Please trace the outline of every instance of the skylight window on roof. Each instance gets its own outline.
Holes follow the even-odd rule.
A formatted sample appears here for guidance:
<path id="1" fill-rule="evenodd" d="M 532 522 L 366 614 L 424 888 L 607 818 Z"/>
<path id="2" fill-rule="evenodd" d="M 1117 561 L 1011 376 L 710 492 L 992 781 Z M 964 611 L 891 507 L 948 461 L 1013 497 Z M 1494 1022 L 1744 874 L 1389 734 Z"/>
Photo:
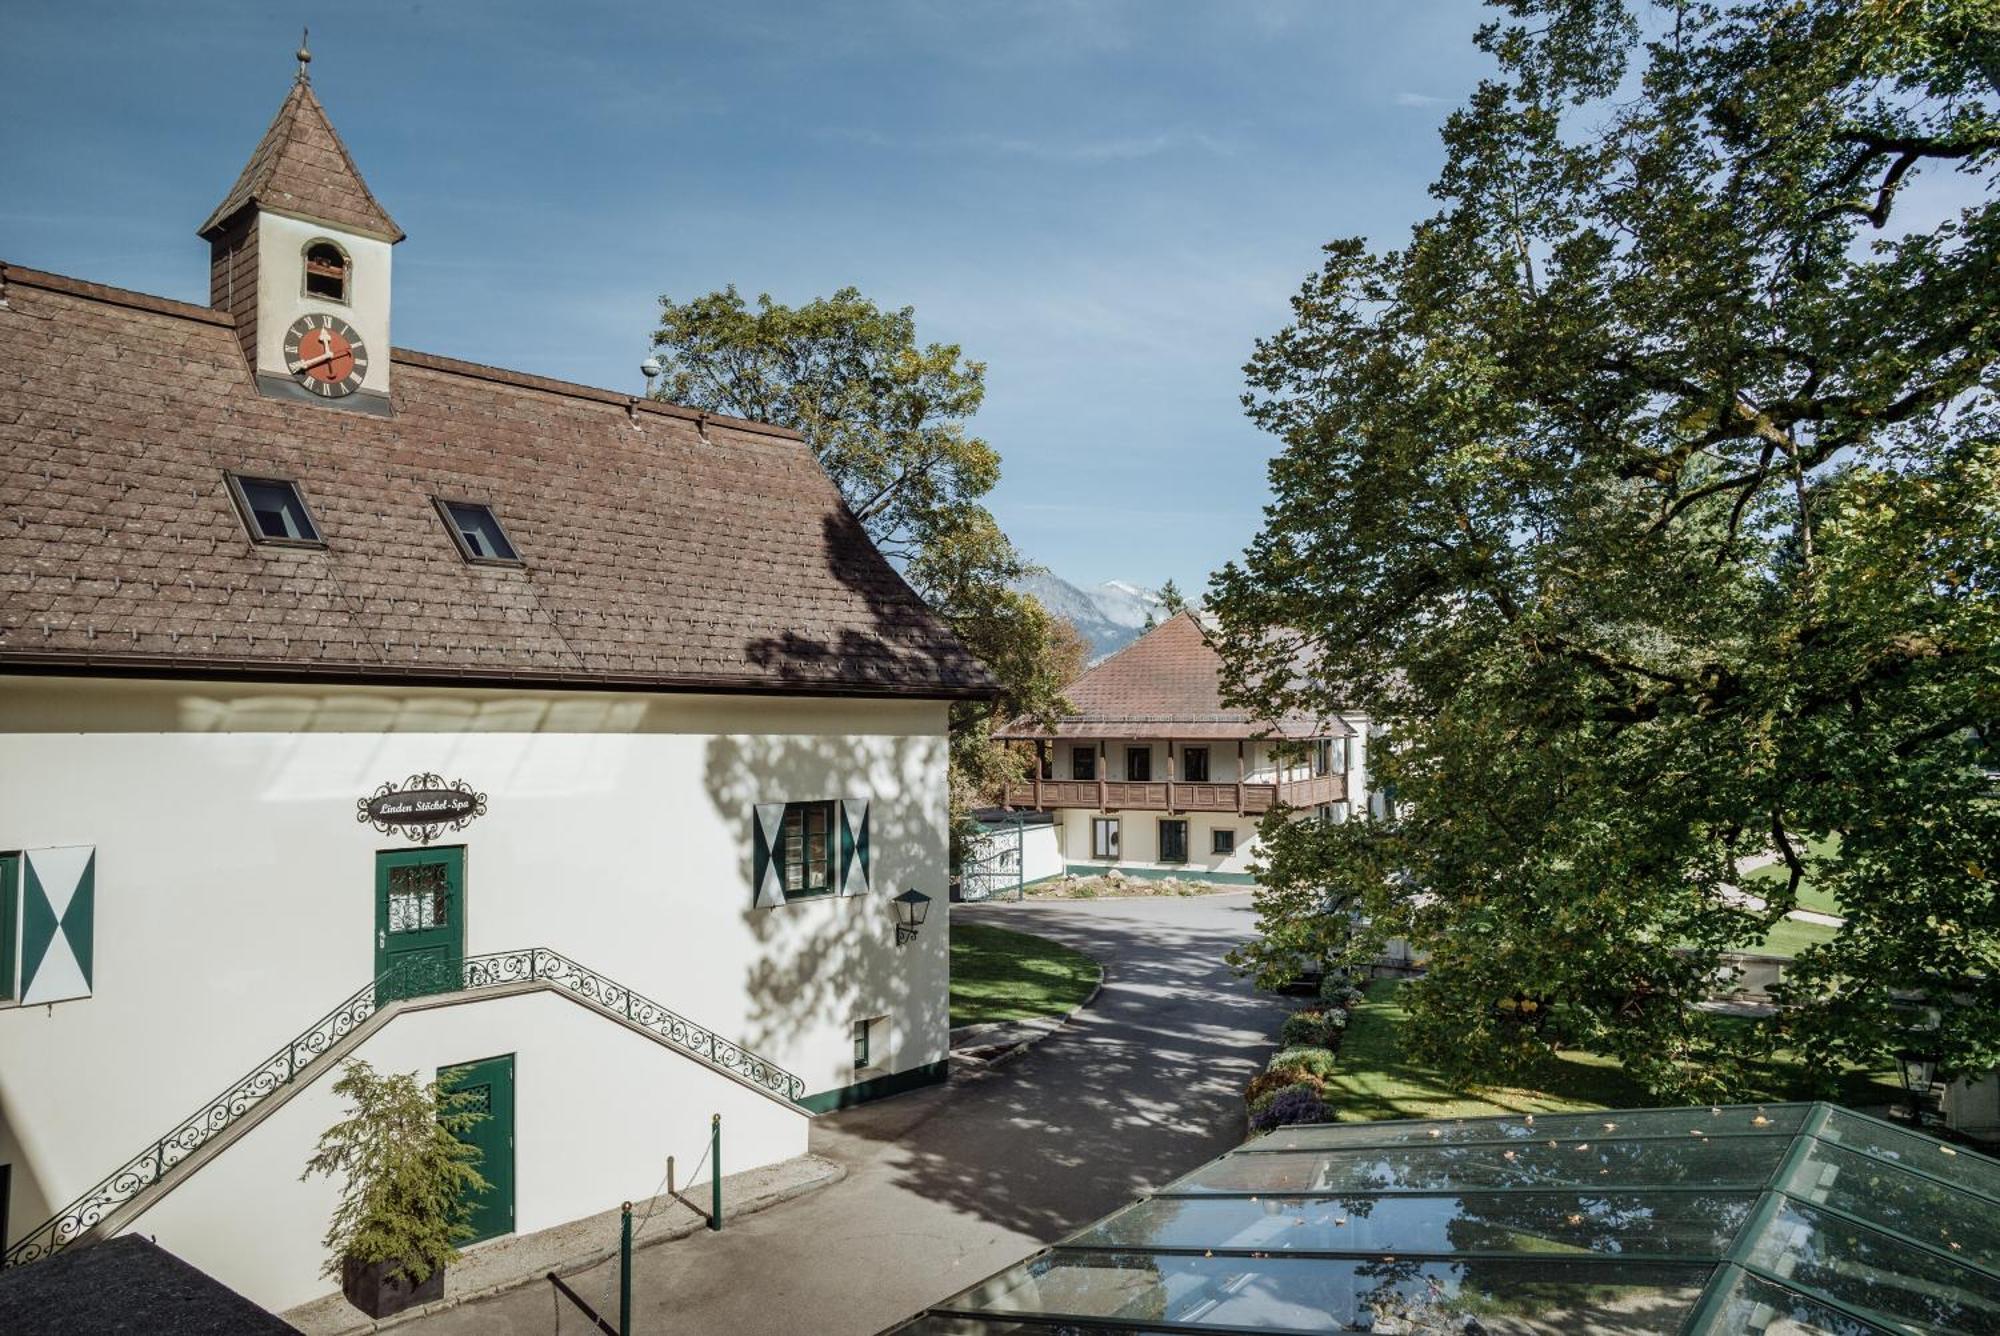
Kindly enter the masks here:
<path id="1" fill-rule="evenodd" d="M 484 503 L 440 500 L 437 505 L 465 560 L 475 563 L 517 565 L 522 562 L 493 509 Z"/>
<path id="2" fill-rule="evenodd" d="M 233 497 L 252 538 L 258 542 L 304 546 L 324 546 L 324 542 L 297 483 L 291 480 L 246 477 L 230 474 L 228 480 Z"/>

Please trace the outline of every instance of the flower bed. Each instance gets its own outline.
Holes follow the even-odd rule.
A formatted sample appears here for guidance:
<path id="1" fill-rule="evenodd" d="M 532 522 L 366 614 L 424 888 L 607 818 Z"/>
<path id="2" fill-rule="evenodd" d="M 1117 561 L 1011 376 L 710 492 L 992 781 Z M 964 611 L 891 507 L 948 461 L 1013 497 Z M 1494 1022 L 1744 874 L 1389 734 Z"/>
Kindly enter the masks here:
<path id="1" fill-rule="evenodd" d="M 1334 1121 L 1334 1114 L 1326 1102 L 1326 1086 L 1334 1077 L 1338 1049 L 1346 1033 L 1349 1013 L 1363 995 L 1348 976 L 1330 972 L 1322 982 L 1318 1004 L 1287 1015 L 1279 1030 L 1279 1046 L 1264 1070 L 1246 1086 L 1245 1097 L 1249 1130 L 1254 1134 L 1285 1125 Z"/>

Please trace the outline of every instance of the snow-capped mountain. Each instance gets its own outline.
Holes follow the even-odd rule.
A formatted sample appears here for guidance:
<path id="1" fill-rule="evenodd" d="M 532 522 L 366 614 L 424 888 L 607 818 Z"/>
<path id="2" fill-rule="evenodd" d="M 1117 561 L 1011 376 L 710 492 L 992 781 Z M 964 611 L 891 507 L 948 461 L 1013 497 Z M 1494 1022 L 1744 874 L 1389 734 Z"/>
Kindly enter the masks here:
<path id="1" fill-rule="evenodd" d="M 1036 596 L 1048 609 L 1073 621 L 1091 645 L 1093 659 L 1116 650 L 1137 637 L 1150 618 L 1156 621 L 1164 617 L 1164 606 L 1157 592 L 1129 582 L 1116 580 L 1107 581 L 1090 589 L 1081 588 L 1049 572 L 1024 579 L 1018 587 Z"/>

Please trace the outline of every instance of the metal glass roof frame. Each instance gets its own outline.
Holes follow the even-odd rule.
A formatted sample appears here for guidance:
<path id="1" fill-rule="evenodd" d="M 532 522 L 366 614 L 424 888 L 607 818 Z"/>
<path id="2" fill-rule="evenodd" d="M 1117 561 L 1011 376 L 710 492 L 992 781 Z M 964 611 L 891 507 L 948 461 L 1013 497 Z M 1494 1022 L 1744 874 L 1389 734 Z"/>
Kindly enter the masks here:
<path id="1" fill-rule="evenodd" d="M 973 1307 L 964 1302 L 985 1286 L 1055 1255 L 1171 1256 L 1266 1261 L 1415 1262 L 1446 1264 L 1469 1261 L 1573 1264 L 1578 1270 L 1709 1266 L 1709 1278 L 1679 1327 L 1684 1336 L 1718 1335 L 1725 1305 L 1746 1276 L 1876 1332 L 1893 1333 L 1910 1329 L 1896 1319 L 1778 1274 L 1752 1260 L 1757 1246 L 1785 1203 L 1873 1234 L 2000 1285 L 2000 1268 L 1798 1192 L 1795 1179 L 1815 1145 L 1824 1145 L 1987 1204 L 2000 1217 L 2000 1194 L 1965 1177 L 1950 1177 L 1867 1146 L 1826 1136 L 1834 1117 L 1926 1141 L 1934 1140 L 1883 1120 L 1822 1102 L 1811 1103 L 1610 1110 L 1600 1114 L 1551 1116 L 1539 1129 L 1524 1115 L 1332 1125 L 1359 1135 L 1314 1143 L 1312 1126 L 1288 1127 L 1244 1146 L 1105 1217 L 1107 1221 L 1151 1200 L 1289 1200 L 1527 1194 L 1623 1195 L 1661 1193 L 1755 1194 L 1756 1201 L 1726 1249 L 1716 1252 L 1654 1253 L 1557 1253 L 1480 1249 L 1444 1252 L 1418 1250 L 1266 1249 L 1219 1246 L 1075 1243 L 1105 1222 L 1100 1220 L 925 1311 L 908 1328 L 921 1331 L 928 1318 L 944 1319 L 959 1330 L 1050 1330 L 1058 1327 L 1094 1331 L 1271 1336 L 1288 1328 Z M 1261 1191 L 1191 1190 L 1184 1186 L 1208 1169 L 1236 1157 L 1377 1150 L 1431 1151 L 1528 1145 L 1545 1140 L 1545 1132 L 1582 1120 L 1625 1119 L 1644 1114 L 1720 1115 L 1750 1110 L 1801 1114 L 1797 1124 L 1750 1131 L 1602 1132 L 1586 1139 L 1599 1144 L 1689 1140 L 1789 1140 L 1759 1187 L 1685 1182 L 1543 1182 L 1533 1184 Z M 1965 1156 L 2000 1173 L 2000 1161 L 1935 1141 L 1941 1153 Z M 1474 1136 L 1444 1141 L 1440 1130 L 1473 1129 Z M 1402 1135 L 1417 1127 L 1435 1128 L 1432 1141 Z M 1493 1127 L 1495 1136 L 1476 1136 L 1482 1125 Z M 1557 1131 L 1554 1140 L 1587 1140 Z"/>

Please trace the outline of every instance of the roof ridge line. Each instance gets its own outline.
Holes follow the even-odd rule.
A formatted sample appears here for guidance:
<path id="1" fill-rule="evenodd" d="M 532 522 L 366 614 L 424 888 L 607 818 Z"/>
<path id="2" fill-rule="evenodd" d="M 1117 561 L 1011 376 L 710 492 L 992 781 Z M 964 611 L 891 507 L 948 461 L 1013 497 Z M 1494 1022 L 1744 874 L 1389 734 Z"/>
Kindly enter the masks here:
<path id="1" fill-rule="evenodd" d="M 231 314 L 213 307 L 115 286 L 0 260 L 0 274 L 9 282 L 40 289 L 225 327 L 234 327 L 236 322 Z"/>
<path id="2" fill-rule="evenodd" d="M 629 394 L 606 388 L 414 349 L 391 347 L 392 363 L 466 376 L 688 420 L 781 439 L 803 441 L 803 435 L 796 429 Z M 0 259 L 0 286 L 9 283 L 233 329 L 236 323 L 232 314 L 207 306 L 38 269 Z"/>

